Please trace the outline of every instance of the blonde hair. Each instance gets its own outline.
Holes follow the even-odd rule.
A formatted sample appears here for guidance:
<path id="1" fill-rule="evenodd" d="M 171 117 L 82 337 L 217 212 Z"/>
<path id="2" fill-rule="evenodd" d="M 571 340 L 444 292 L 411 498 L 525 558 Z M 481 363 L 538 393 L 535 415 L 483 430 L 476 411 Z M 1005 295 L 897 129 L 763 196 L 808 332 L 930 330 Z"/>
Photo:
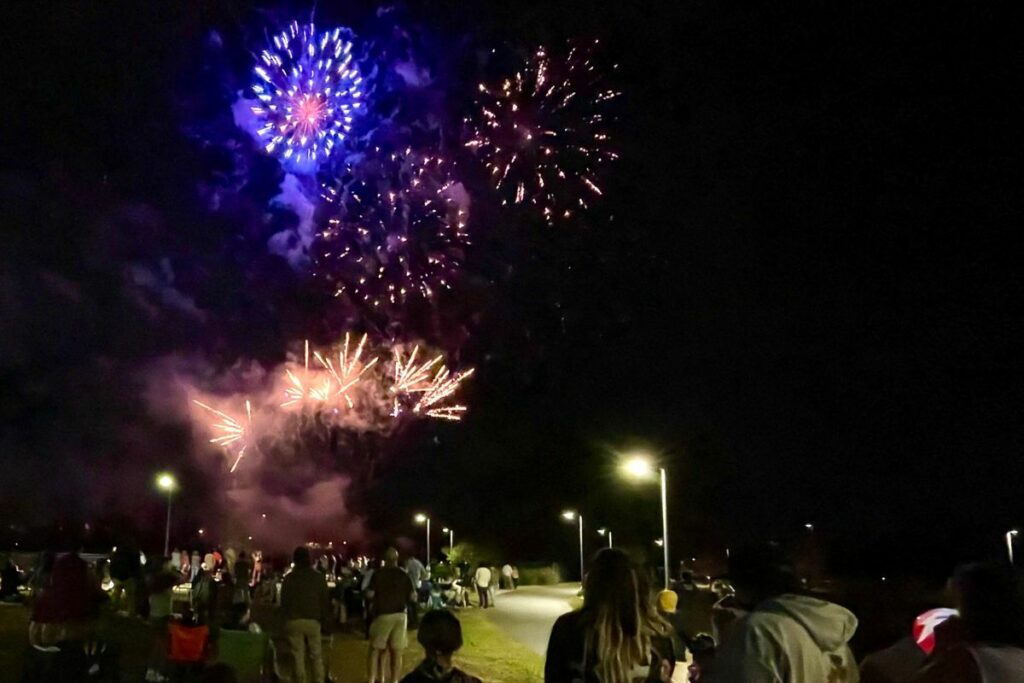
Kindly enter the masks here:
<path id="1" fill-rule="evenodd" d="M 587 597 L 588 603 L 585 607 L 590 614 L 590 625 L 586 638 L 586 651 L 595 657 L 594 674 L 601 683 L 629 683 L 634 667 L 650 664 L 653 638 L 668 634 L 669 625 L 657 612 L 647 583 L 637 569 L 633 567 L 624 553 L 606 550 L 599 553 L 588 576 Z"/>

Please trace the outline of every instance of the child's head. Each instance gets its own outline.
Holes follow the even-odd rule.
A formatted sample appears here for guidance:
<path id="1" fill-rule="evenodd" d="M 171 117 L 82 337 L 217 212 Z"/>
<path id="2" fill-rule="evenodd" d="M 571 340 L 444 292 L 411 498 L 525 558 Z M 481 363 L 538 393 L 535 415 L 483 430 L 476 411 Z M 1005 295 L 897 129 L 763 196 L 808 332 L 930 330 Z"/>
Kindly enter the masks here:
<path id="1" fill-rule="evenodd" d="M 450 656 L 462 647 L 463 642 L 460 622 L 454 614 L 447 610 L 433 610 L 427 612 L 421 620 L 418 632 L 417 640 L 424 648 L 429 656 L 440 655 L 446 657 Z"/>

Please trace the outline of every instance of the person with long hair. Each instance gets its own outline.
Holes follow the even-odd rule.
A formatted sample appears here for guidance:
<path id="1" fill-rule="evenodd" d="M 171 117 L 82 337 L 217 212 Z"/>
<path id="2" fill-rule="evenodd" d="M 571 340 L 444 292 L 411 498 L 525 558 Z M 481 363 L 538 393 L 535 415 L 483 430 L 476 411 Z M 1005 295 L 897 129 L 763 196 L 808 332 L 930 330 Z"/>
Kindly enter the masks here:
<path id="1" fill-rule="evenodd" d="M 580 610 L 563 615 L 556 621 L 550 637 L 545 664 L 545 683 L 625 683 L 670 681 L 675 662 L 670 636 L 670 626 L 658 615 L 647 576 L 620 549 L 603 549 L 594 557 L 584 582 L 584 605 Z"/>

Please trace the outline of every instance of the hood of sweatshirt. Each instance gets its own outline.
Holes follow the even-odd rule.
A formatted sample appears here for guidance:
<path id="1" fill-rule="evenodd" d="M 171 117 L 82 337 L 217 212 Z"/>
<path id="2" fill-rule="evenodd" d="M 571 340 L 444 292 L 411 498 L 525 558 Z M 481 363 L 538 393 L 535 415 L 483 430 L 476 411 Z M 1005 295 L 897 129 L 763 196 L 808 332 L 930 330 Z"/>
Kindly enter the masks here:
<path id="1" fill-rule="evenodd" d="M 808 596 L 785 594 L 769 600 L 759 605 L 756 611 L 787 615 L 802 625 L 819 647 L 825 652 L 836 651 L 848 644 L 855 632 L 859 622 L 852 612 L 836 604 Z"/>

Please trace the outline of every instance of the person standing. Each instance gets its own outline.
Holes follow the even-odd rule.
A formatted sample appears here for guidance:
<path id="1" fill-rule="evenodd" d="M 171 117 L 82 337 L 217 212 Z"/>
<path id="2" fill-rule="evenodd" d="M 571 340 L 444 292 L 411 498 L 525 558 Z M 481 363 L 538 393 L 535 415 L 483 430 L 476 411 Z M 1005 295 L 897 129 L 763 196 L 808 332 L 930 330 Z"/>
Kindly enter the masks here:
<path id="1" fill-rule="evenodd" d="M 859 673 L 849 645 L 858 625 L 856 617 L 849 610 L 830 602 L 798 594 L 799 583 L 794 566 L 777 544 L 766 543 L 735 550 L 730 557 L 729 574 L 736 591 L 736 603 L 748 612 L 731 626 L 707 679 L 716 683 L 815 683 L 827 681 L 839 683 L 858 683 Z"/>
<path id="2" fill-rule="evenodd" d="M 599 683 L 670 682 L 677 658 L 672 646 L 669 625 L 658 615 L 645 574 L 633 564 L 623 550 L 606 548 L 598 552 L 590 564 L 584 583 L 584 603 L 582 609 L 559 616 L 552 629 L 545 658 L 544 683 Z"/>
<path id="3" fill-rule="evenodd" d="M 409 603 L 408 608 L 409 627 L 414 629 L 418 627 L 418 604 L 425 576 L 427 571 L 424 565 L 414 556 L 410 556 L 406 562 L 405 566 L 405 570 L 413 585 L 416 593 L 416 598 Z"/>
<path id="4" fill-rule="evenodd" d="M 973 563 L 957 569 L 950 585 L 960 617 L 952 617 L 936 628 L 936 648 L 925 667 L 909 680 L 914 683 L 1024 683 L 1024 576 L 1009 563 Z M 938 642 L 939 630 L 951 632 L 944 639 L 949 642 L 940 649 Z"/>
<path id="5" fill-rule="evenodd" d="M 519 584 L 520 576 L 518 568 L 516 565 L 512 565 L 512 586 L 513 590 L 517 589 Z"/>
<path id="6" fill-rule="evenodd" d="M 374 618 L 369 629 L 368 676 L 370 683 L 397 683 L 402 669 L 402 656 L 407 643 L 407 604 L 415 598 L 415 589 L 409 575 L 398 567 L 399 554 L 395 548 L 389 548 L 384 554 L 384 566 L 374 571 L 367 589 L 367 595 L 372 603 Z M 385 680 L 385 660 L 389 660 L 388 679 Z"/>
<path id="7" fill-rule="evenodd" d="M 300 545 L 293 553 L 293 569 L 283 580 L 281 588 L 281 612 L 285 622 L 285 633 L 294 658 L 296 683 L 306 683 L 309 679 L 306 670 L 311 670 L 313 683 L 320 683 L 326 679 L 321 640 L 321 625 L 326 622 L 329 605 L 328 587 L 324 576 L 313 568 L 309 548 Z"/>
<path id="8" fill-rule="evenodd" d="M 249 604 L 250 600 L 250 587 L 252 576 L 252 565 L 245 551 L 243 550 L 238 553 L 237 559 L 234 564 L 234 594 L 232 600 L 232 604 Z"/>
<path id="9" fill-rule="evenodd" d="M 474 579 L 477 589 L 480 608 L 486 608 L 491 606 L 489 602 L 489 591 L 492 578 L 491 570 L 482 562 L 475 572 Z"/>
<path id="10" fill-rule="evenodd" d="M 202 559 L 199 550 L 193 550 L 190 557 L 190 565 L 189 582 L 194 581 L 201 569 Z"/>
<path id="11" fill-rule="evenodd" d="M 512 567 L 509 563 L 505 563 L 501 568 L 501 579 L 504 588 L 511 590 L 514 588 Z"/>
<path id="12" fill-rule="evenodd" d="M 499 573 L 498 568 L 492 565 L 489 568 L 491 576 L 491 580 L 488 587 L 488 594 L 489 606 L 494 607 L 496 606 L 496 589 L 498 588 L 499 580 Z"/>

